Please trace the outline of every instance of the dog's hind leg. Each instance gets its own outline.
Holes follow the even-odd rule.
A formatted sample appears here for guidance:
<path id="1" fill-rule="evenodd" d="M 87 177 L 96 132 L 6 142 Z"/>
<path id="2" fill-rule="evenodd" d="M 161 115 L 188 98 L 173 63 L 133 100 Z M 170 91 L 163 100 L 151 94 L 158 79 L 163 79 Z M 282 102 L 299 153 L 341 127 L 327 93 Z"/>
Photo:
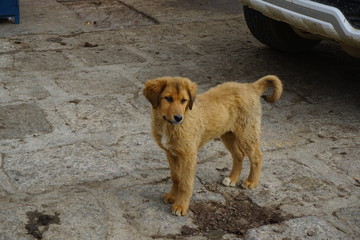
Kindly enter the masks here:
<path id="1" fill-rule="evenodd" d="M 262 153 L 261 153 L 259 144 L 253 144 L 252 148 L 251 149 L 247 155 L 248 155 L 250 162 L 250 172 L 248 178 L 244 181 L 242 185 L 244 188 L 248 188 L 251 189 L 257 187 L 257 186 L 259 182 L 262 164 Z"/>
<path id="2" fill-rule="evenodd" d="M 244 157 L 244 155 L 242 151 L 241 150 L 240 145 L 238 139 L 235 134 L 231 132 L 227 132 L 221 136 L 222 141 L 227 149 L 229 150 L 232 156 L 233 164 L 232 169 L 230 175 L 223 180 L 223 184 L 226 186 L 235 186 L 236 184 L 239 180 L 242 169 L 242 165 Z"/>

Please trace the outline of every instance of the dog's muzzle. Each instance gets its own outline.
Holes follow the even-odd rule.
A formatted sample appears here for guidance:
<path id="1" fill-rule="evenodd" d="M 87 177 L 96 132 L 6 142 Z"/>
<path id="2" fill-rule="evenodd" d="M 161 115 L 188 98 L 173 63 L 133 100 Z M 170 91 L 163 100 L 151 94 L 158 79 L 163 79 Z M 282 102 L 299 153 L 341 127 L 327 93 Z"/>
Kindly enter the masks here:
<path id="1" fill-rule="evenodd" d="M 163 115 L 164 120 L 165 120 L 171 124 L 178 124 L 182 123 L 183 119 L 184 118 L 180 115 L 174 115 L 174 120 L 170 120 L 168 119 L 164 116 Z"/>

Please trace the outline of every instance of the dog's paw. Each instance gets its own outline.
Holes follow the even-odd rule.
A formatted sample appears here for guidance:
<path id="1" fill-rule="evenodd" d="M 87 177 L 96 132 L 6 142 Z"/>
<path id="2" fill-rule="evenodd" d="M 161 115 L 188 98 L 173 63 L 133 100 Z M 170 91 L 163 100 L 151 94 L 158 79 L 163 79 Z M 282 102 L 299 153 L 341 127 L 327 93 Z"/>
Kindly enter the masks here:
<path id="1" fill-rule="evenodd" d="M 223 185 L 227 186 L 231 186 L 232 187 L 236 185 L 236 183 L 232 181 L 231 180 L 229 177 L 228 177 L 224 178 L 224 179 L 222 183 L 223 183 Z"/>
<path id="2" fill-rule="evenodd" d="M 163 196 L 163 200 L 165 203 L 169 203 L 173 204 L 175 201 L 176 200 L 174 196 L 170 191 L 169 193 L 167 193 Z"/>
<path id="3" fill-rule="evenodd" d="M 172 207 L 172 213 L 175 215 L 179 216 L 183 216 L 187 214 L 188 208 L 183 206 L 174 204 Z"/>
<path id="4" fill-rule="evenodd" d="M 255 182 L 249 180 L 245 180 L 242 185 L 243 188 L 250 189 L 256 188 L 258 184 L 259 183 Z"/>

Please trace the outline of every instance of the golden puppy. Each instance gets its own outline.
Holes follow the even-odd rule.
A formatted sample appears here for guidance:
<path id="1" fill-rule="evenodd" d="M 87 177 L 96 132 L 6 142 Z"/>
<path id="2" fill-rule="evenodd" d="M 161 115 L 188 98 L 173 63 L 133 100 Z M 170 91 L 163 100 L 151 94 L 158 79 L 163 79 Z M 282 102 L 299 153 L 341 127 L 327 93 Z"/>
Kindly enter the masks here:
<path id="1" fill-rule="evenodd" d="M 230 151 L 233 161 L 232 172 L 222 181 L 225 186 L 234 186 L 238 182 L 242 168 L 243 157 L 248 156 L 251 163 L 250 175 L 243 183 L 244 188 L 255 188 L 259 181 L 262 162 L 262 154 L 260 150 L 260 136 L 261 108 L 260 97 L 269 86 L 274 89 L 270 96 L 262 96 L 266 101 L 271 102 L 277 101 L 281 96 L 283 87 L 281 82 L 276 76 L 268 75 L 253 83 L 247 84 L 232 82 L 223 83 L 201 94 L 196 96 L 197 85 L 186 78 L 174 77 L 165 77 L 149 80 L 145 83 L 144 94 L 152 105 L 152 133 L 158 145 L 165 151 L 170 167 L 173 185 L 170 192 L 166 193 L 162 199 L 167 203 L 172 203 L 172 212 L 179 216 L 187 213 L 193 189 L 198 149 L 210 140 L 220 136 L 226 148 Z"/>

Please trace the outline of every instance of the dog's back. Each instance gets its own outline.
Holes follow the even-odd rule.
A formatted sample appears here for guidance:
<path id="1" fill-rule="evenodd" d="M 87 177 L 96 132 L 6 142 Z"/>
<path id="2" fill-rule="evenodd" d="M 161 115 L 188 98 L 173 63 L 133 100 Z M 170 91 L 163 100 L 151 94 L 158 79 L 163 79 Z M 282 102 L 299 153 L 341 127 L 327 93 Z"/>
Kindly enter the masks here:
<path id="1" fill-rule="evenodd" d="M 256 129 L 260 129 L 261 115 L 261 95 L 267 102 L 274 102 L 280 98 L 282 91 L 282 85 L 280 80 L 276 76 L 268 75 L 253 83 L 247 83 L 227 82 L 216 86 L 203 93 L 198 95 L 193 112 L 189 112 L 189 114 L 195 114 L 200 117 L 202 122 L 207 128 L 204 132 L 209 134 L 208 138 L 216 137 L 225 132 L 230 132 L 236 130 L 233 128 L 243 128 L 245 123 L 251 123 Z M 268 87 L 273 87 L 273 93 L 269 96 L 262 96 Z"/>
<path id="2" fill-rule="evenodd" d="M 235 96 L 237 106 L 245 104 L 249 99 L 250 105 L 254 98 L 259 98 L 260 96 L 269 102 L 273 102 L 277 101 L 281 97 L 283 89 L 282 83 L 279 78 L 273 75 L 268 75 L 252 83 L 247 83 L 227 82 L 216 86 L 212 88 L 206 92 L 202 94 L 198 95 L 198 100 L 201 102 L 207 101 L 218 102 L 232 106 Z M 273 90 L 272 94 L 269 96 L 262 95 L 270 86 Z"/>

